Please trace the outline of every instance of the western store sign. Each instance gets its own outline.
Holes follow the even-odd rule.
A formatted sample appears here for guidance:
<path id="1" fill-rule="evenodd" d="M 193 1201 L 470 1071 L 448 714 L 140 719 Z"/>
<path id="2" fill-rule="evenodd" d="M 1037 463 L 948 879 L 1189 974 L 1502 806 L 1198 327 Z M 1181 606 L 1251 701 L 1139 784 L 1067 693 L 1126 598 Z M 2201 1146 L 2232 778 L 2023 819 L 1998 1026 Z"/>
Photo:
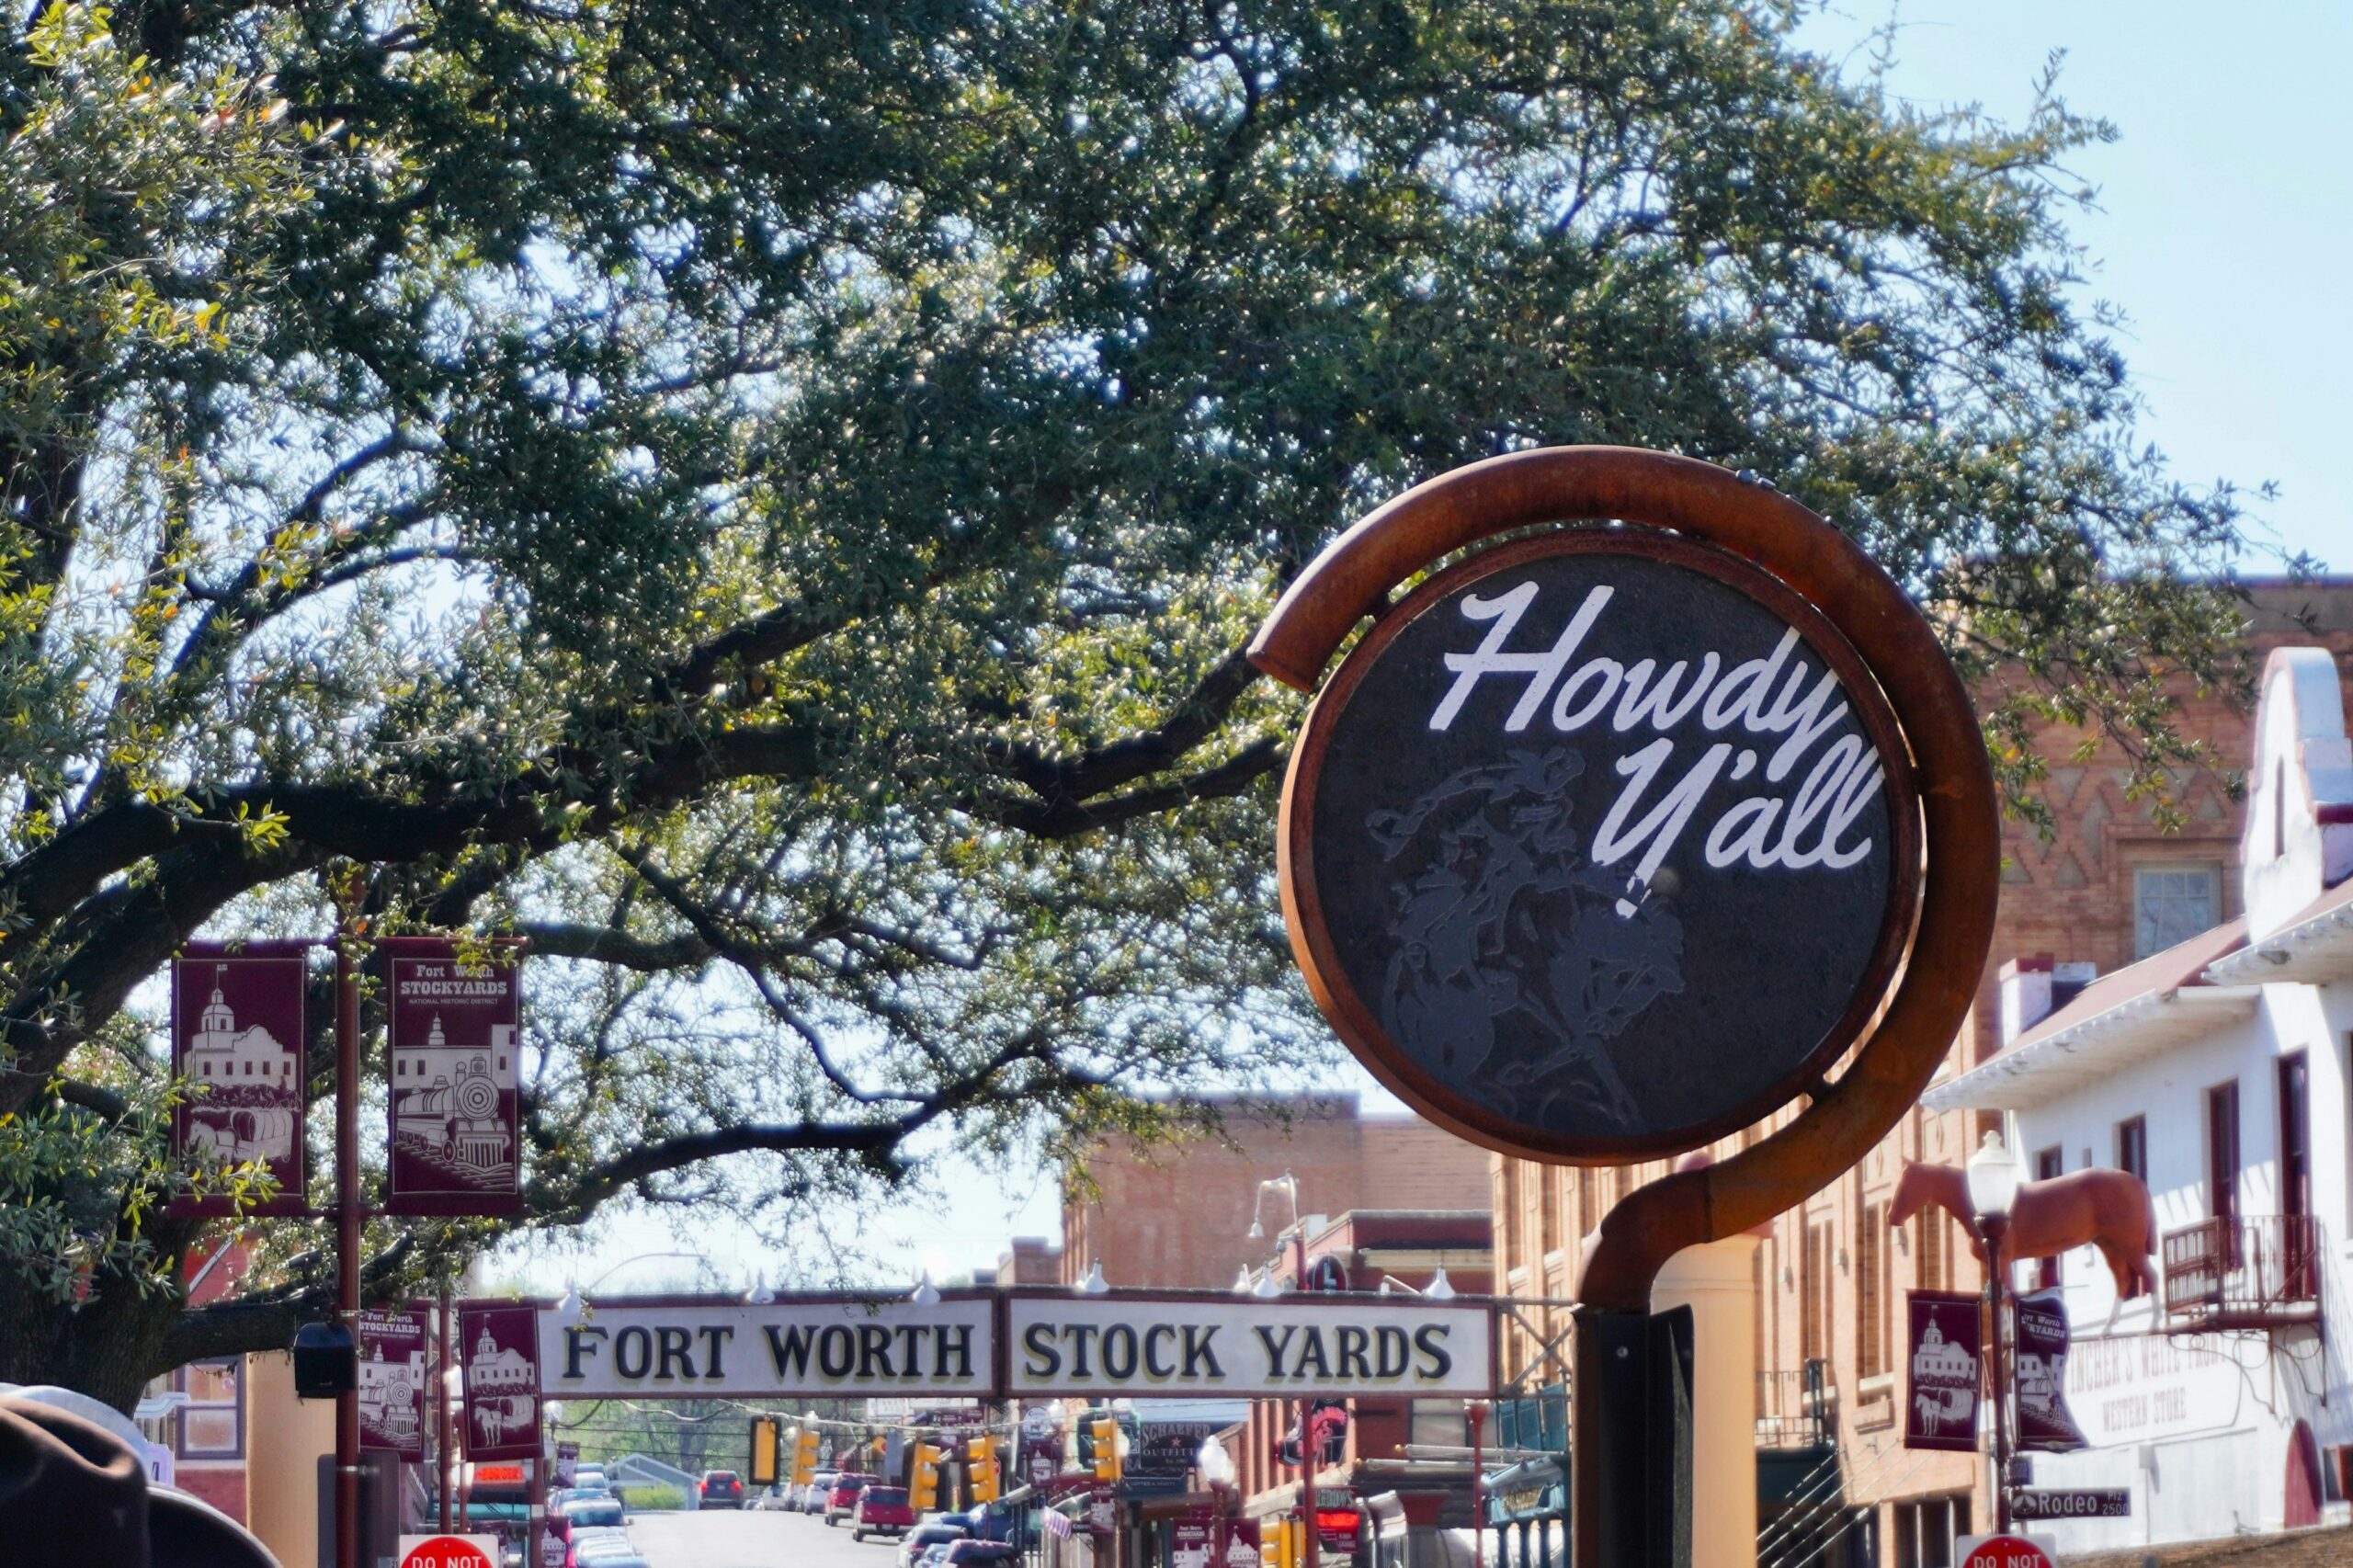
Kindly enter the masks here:
<path id="1" fill-rule="evenodd" d="M 1205 1293 L 1004 1296 L 949 1295 L 935 1302 L 801 1296 L 764 1303 L 631 1301 L 598 1305 L 574 1318 L 548 1307 L 538 1312 L 539 1387 L 547 1397 L 931 1397 L 1375 1394 L 1485 1394 L 1492 1387 L 1492 1308 L 1487 1302 L 1313 1295 L 1266 1301 Z"/>

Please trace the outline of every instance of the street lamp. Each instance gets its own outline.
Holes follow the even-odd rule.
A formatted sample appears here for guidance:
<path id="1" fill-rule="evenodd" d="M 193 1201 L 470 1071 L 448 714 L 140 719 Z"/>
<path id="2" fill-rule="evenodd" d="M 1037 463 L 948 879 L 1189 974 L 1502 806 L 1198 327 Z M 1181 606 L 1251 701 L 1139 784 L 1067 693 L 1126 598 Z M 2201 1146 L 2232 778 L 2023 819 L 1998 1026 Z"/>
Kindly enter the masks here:
<path id="1" fill-rule="evenodd" d="M 2006 1380 L 2004 1359 L 2004 1317 L 2007 1268 L 2003 1250 L 2012 1208 L 2021 1182 L 2020 1165 L 1998 1131 L 1989 1131 L 1965 1164 L 1965 1182 L 1977 1232 L 1986 1250 L 1988 1302 L 1992 1341 L 1991 1384 L 1994 1449 L 1994 1497 L 1996 1533 L 2007 1533 L 2010 1527 Z"/>
<path id="2" fill-rule="evenodd" d="M 555 1310 L 560 1322 L 576 1323 L 585 1316 L 587 1309 L 586 1295 L 620 1269 L 639 1262 L 659 1259 L 686 1259 L 707 1265 L 709 1260 L 700 1254 L 683 1252 L 652 1252 L 625 1258 L 608 1268 L 585 1288 L 580 1287 L 574 1278 L 567 1278 L 565 1294 L 560 1299 Z"/>
<path id="3" fill-rule="evenodd" d="M 919 1305 L 936 1304 L 940 1299 L 940 1293 L 932 1282 L 929 1273 L 926 1268 L 920 1275 L 917 1282 L 908 1298 L 911 1302 Z"/>
<path id="4" fill-rule="evenodd" d="M 1263 1179 L 1258 1183 L 1254 1204 L 1253 1221 L 1246 1233 L 1247 1240 L 1264 1240 L 1266 1233 L 1263 1223 L 1263 1206 L 1269 1190 L 1282 1189 L 1290 1199 L 1293 1220 L 1297 1221 L 1299 1214 L 1298 1184 L 1293 1175 L 1287 1170 L 1281 1177 Z"/>
<path id="5" fill-rule="evenodd" d="M 1088 1273 L 1073 1288 L 1075 1293 L 1091 1296 L 1099 1296 L 1108 1294 L 1111 1289 L 1105 1276 L 1099 1259 L 1094 1262 Z"/>

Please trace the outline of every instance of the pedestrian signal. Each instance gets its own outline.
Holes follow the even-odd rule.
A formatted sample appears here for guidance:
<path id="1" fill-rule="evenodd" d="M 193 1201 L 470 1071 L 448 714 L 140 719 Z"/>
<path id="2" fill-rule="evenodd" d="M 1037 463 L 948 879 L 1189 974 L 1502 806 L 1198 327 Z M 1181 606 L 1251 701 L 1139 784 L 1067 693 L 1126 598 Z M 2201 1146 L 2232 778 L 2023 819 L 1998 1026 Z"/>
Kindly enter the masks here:
<path id="1" fill-rule="evenodd" d="M 806 1486 L 812 1483 L 818 1462 L 820 1441 L 819 1433 L 813 1427 L 800 1430 L 796 1437 L 793 1461 L 792 1483 L 797 1486 Z"/>
<path id="2" fill-rule="evenodd" d="M 774 1417 L 760 1416 L 752 1418 L 748 1480 L 750 1484 L 764 1487 L 775 1484 L 779 1479 L 779 1459 L 781 1443 L 781 1424 Z"/>
<path id="3" fill-rule="evenodd" d="M 990 1503 L 997 1500 L 1001 1493 L 999 1465 L 993 1441 L 985 1436 L 971 1439 L 966 1446 L 966 1461 L 972 1498 L 977 1503 Z"/>
<path id="4" fill-rule="evenodd" d="M 1095 1477 L 1099 1481 L 1117 1482 L 1120 1475 L 1120 1462 L 1117 1449 L 1118 1425 L 1116 1419 L 1107 1417 L 1095 1420 L 1090 1425 Z"/>
<path id="5" fill-rule="evenodd" d="M 919 1443 L 915 1446 L 909 1491 L 909 1504 L 917 1515 L 935 1506 L 938 1483 L 938 1464 L 942 1450 L 927 1443 Z"/>

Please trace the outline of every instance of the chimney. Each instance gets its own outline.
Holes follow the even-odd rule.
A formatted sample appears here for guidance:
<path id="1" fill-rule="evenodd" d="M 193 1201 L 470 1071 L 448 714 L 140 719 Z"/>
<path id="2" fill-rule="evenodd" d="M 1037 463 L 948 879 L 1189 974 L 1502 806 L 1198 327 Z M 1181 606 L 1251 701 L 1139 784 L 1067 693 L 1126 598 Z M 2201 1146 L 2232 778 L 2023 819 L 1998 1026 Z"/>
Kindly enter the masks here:
<path id="1" fill-rule="evenodd" d="M 2082 961 L 2059 962 L 2048 953 L 2006 960 L 1998 971 L 2000 1010 L 1999 1045 L 2005 1049 L 2047 1017 L 2074 1000 L 2097 976 L 2097 965 Z"/>

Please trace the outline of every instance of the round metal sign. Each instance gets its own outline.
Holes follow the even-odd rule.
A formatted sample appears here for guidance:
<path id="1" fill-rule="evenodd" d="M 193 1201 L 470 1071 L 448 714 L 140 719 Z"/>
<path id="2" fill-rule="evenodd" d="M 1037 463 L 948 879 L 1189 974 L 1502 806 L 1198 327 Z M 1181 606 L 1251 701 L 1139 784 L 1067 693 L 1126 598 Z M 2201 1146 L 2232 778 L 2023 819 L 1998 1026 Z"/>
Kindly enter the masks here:
<path id="1" fill-rule="evenodd" d="M 1302 971 L 1332 1025 L 1377 1076 L 1424 1114 L 1470 1138 L 1512 1152 L 1596 1164 L 1680 1152 L 1756 1121 L 1819 1077 L 1864 1030 L 1886 996 L 1912 928 L 1922 879 L 1918 809 L 1900 728 L 1870 672 L 1832 622 L 1773 575 L 1733 554 L 1651 528 L 1581 526 L 1488 549 L 1436 575 L 1383 615 L 1318 696 L 1286 783 L 1282 845 L 1284 904 Z"/>

